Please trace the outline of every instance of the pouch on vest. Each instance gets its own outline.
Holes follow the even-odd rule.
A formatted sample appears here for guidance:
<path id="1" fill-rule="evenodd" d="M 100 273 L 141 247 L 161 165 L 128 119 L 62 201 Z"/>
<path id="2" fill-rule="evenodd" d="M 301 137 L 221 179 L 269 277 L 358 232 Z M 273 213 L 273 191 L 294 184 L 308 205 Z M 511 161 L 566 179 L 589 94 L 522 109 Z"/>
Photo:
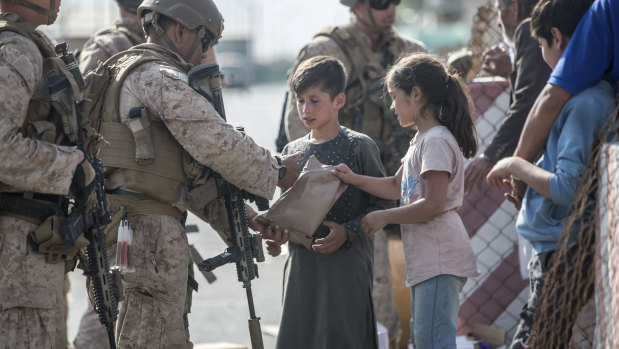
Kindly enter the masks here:
<path id="1" fill-rule="evenodd" d="M 74 102 L 70 83 L 66 76 L 57 74 L 54 70 L 50 70 L 48 78 L 48 85 L 51 103 L 53 107 L 59 114 L 64 132 L 70 142 L 73 143 L 77 142 L 79 129 L 76 106 Z"/>
<path id="2" fill-rule="evenodd" d="M 26 133 L 26 137 L 40 140 L 46 142 L 55 144 L 57 140 L 58 136 L 55 125 L 51 122 L 42 120 L 40 121 L 35 121 L 28 123 Z"/>
<path id="3" fill-rule="evenodd" d="M 134 107 L 129 112 L 128 118 L 122 121 L 130 130 L 132 134 L 136 145 L 135 150 L 135 161 L 143 165 L 150 163 L 154 160 L 156 155 L 153 141 L 149 110 L 144 107 Z"/>
<path id="4" fill-rule="evenodd" d="M 29 237 L 32 243 L 34 243 L 35 251 L 41 253 L 46 254 L 46 262 L 52 264 L 62 262 L 66 259 L 71 259 L 76 256 L 79 250 L 88 245 L 88 241 L 82 234 L 76 239 L 74 244 L 70 246 L 66 245 L 59 230 L 66 218 L 58 216 L 50 216 L 38 227 L 34 231 L 30 232 Z"/>

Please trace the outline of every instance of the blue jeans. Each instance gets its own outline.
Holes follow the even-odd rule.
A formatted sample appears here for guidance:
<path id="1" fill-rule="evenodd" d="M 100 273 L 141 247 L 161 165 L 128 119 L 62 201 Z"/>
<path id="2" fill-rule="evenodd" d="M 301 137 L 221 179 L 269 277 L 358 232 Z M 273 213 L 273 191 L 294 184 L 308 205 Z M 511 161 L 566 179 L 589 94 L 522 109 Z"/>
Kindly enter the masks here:
<path id="1" fill-rule="evenodd" d="M 457 315 L 460 308 L 459 293 L 466 282 L 466 278 L 446 274 L 434 277 L 411 287 L 411 317 L 410 321 L 411 339 L 415 349 L 446 348 L 456 349 Z"/>

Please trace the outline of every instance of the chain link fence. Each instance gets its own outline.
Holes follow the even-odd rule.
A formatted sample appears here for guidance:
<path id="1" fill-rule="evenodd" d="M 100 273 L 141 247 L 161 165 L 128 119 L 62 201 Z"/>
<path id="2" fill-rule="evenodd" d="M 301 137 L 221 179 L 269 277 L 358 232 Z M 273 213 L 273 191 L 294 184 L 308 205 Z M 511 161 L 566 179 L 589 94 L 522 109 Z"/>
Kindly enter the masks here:
<path id="1" fill-rule="evenodd" d="M 616 134 L 617 122 L 616 111 L 609 113 L 610 127 L 600 134 L 600 142 L 591 157 L 582 179 L 583 184 L 574 201 L 571 214 L 566 223 L 566 231 L 577 230 L 578 238 L 576 245 L 569 246 L 566 238 L 562 238 L 552 259 L 533 327 L 533 348 L 619 348 L 619 228 L 619 145 Z M 505 337 L 508 345 L 518 324 L 520 313 L 529 293 L 526 267 L 531 251 L 530 245 L 520 237 L 516 230 L 517 210 L 503 198 L 503 192 L 491 189 L 484 182 L 483 186 L 466 195 L 460 213 L 472 242 L 481 276 L 469 279 L 461 294 L 461 307 L 458 319 L 458 335 L 470 333 L 478 325 L 492 326 L 505 331 Z M 479 154 L 483 152 L 504 120 L 509 104 L 510 89 L 508 81 L 502 78 L 485 76 L 481 68 L 481 57 L 485 50 L 501 42 L 502 35 L 497 23 L 497 13 L 492 0 L 479 7 L 471 29 L 471 40 L 467 48 L 473 55 L 473 69 L 479 74 L 468 86 L 476 109 L 474 115 L 479 143 Z"/>
<path id="2" fill-rule="evenodd" d="M 507 339 L 512 337 L 519 319 L 519 314 L 528 296 L 528 281 L 524 278 L 527 274 L 521 266 L 526 257 L 519 249 L 522 244 L 515 228 L 517 212 L 513 205 L 504 199 L 504 192 L 491 189 L 484 180 L 481 188 L 474 188 L 471 193 L 465 195 L 460 213 L 469 234 L 477 260 L 480 277 L 469 279 L 461 294 L 461 305 L 458 321 L 458 334 L 462 335 L 473 331 L 476 325 L 485 325 L 505 330 Z M 510 96 L 509 82 L 505 78 L 488 76 L 481 68 L 483 51 L 501 42 L 502 32 L 497 23 L 497 12 L 493 0 L 479 7 L 473 21 L 468 49 L 472 53 L 473 69 L 478 76 L 468 84 L 475 109 L 473 116 L 478 134 L 479 149 L 478 154 L 483 153 L 502 123 L 509 108 Z"/>

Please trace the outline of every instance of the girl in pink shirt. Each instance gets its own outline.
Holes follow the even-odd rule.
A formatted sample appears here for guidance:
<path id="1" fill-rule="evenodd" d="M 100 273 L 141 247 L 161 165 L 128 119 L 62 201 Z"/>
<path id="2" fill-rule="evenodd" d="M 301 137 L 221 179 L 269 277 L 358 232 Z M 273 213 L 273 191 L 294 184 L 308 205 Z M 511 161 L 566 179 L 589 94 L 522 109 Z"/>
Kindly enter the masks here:
<path id="1" fill-rule="evenodd" d="M 457 348 L 455 342 L 459 304 L 459 294 L 468 277 L 478 276 L 476 261 L 468 235 L 457 211 L 462 204 L 463 194 L 463 155 L 468 158 L 474 156 L 477 150 L 476 135 L 470 113 L 470 98 L 462 80 L 446 71 L 443 64 L 437 56 L 421 53 L 415 53 L 401 58 L 389 70 L 386 76 L 387 90 L 392 99 L 391 109 L 396 115 L 402 127 L 416 125 L 419 133 L 411 140 L 409 149 L 402 161 L 402 165 L 394 176 L 382 178 L 357 175 L 344 164 L 338 165 L 333 173 L 344 182 L 354 185 L 371 194 L 386 199 L 400 199 L 400 207 L 371 212 L 361 221 L 365 235 L 371 236 L 388 224 L 400 224 L 407 268 L 407 286 L 411 288 L 411 339 L 416 349 L 435 348 Z"/>

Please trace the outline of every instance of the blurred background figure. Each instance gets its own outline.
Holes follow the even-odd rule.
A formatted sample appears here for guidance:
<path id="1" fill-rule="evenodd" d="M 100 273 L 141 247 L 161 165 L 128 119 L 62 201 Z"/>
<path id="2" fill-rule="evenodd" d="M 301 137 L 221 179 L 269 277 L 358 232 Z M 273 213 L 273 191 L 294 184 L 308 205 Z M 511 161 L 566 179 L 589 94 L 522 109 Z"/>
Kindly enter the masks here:
<path id="1" fill-rule="evenodd" d="M 460 50 L 453 52 L 448 55 L 447 62 L 447 67 L 450 74 L 456 74 L 461 77 L 464 81 L 468 83 L 475 77 L 476 73 L 473 67 L 473 59 L 472 52 L 465 48 L 460 49 Z"/>
<path id="2" fill-rule="evenodd" d="M 119 11 L 119 17 L 112 26 L 101 29 L 91 36 L 85 44 L 79 57 L 80 70 L 85 74 L 89 71 L 95 69 L 99 62 L 105 62 L 108 58 L 117 53 L 128 49 L 134 46 L 145 42 L 144 34 L 141 23 L 136 14 L 138 6 L 141 4 L 142 0 L 114 0 L 118 3 Z"/>

